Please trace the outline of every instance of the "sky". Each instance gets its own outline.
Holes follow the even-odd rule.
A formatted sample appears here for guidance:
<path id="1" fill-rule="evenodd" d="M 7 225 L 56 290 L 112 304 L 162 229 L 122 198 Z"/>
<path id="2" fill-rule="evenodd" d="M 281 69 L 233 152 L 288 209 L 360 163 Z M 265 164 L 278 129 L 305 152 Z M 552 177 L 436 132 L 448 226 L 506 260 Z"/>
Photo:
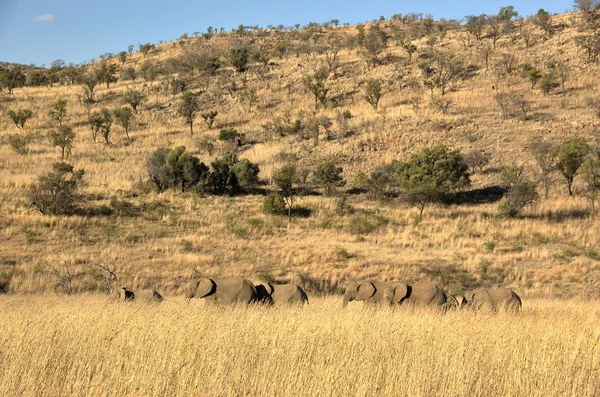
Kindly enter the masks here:
<path id="1" fill-rule="evenodd" d="M 540 7 L 551 13 L 561 13 L 572 10 L 572 0 L 467 1 L 463 0 L 272 0 L 222 0 L 216 1 L 166 0 L 0 0 L 0 61 L 49 66 L 54 59 L 62 59 L 69 63 L 82 63 L 108 52 L 117 53 L 127 49 L 128 45 L 142 43 L 174 40 L 184 33 L 205 32 L 208 26 L 223 27 L 228 31 L 242 24 L 249 26 L 285 25 L 290 26 L 312 22 L 325 22 L 333 19 L 354 24 L 373 20 L 383 16 L 388 18 L 397 13 L 404 14 L 412 12 L 430 14 L 435 18 L 460 19 L 467 15 L 496 14 L 501 6 L 513 5 L 520 15 L 526 16 L 535 14 Z"/>

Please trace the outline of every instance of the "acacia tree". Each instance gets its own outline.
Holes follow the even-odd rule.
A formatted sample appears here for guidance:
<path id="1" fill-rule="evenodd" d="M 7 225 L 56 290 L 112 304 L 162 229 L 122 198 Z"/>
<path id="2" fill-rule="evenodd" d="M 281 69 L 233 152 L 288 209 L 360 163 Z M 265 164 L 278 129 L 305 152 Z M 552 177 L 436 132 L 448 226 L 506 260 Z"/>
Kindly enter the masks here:
<path id="1" fill-rule="evenodd" d="M 319 165 L 313 172 L 313 182 L 324 189 L 325 195 L 329 196 L 332 192 L 336 186 L 341 186 L 345 183 L 341 175 L 343 170 L 341 167 L 337 167 L 331 162 L 326 162 Z"/>
<path id="2" fill-rule="evenodd" d="M 450 151 L 445 145 L 440 145 L 430 148 L 425 148 L 419 152 L 412 154 L 409 160 L 405 162 L 397 161 L 392 162 L 392 166 L 395 172 L 396 178 L 408 202 L 419 209 L 418 219 L 422 220 L 423 210 L 427 204 L 442 199 L 450 193 L 470 185 L 470 179 L 468 171 L 468 166 L 458 150 Z"/>
<path id="3" fill-rule="evenodd" d="M 128 131 L 131 125 L 132 119 L 132 112 L 131 108 L 127 107 L 122 107 L 113 111 L 113 114 L 118 125 L 124 128 L 126 135 L 127 139 L 130 140 L 130 135 L 129 137 Z"/>
<path id="4" fill-rule="evenodd" d="M 73 130 L 70 126 L 61 126 L 56 130 L 54 130 L 49 133 L 49 137 L 51 140 L 53 146 L 57 146 L 61 148 L 61 159 L 67 158 L 71 155 L 71 151 L 73 146 L 73 142 L 75 138 L 75 134 Z"/>
<path id="5" fill-rule="evenodd" d="M 288 211 L 288 221 L 291 222 L 292 210 L 297 194 L 296 186 L 299 179 L 296 166 L 295 164 L 287 164 L 277 170 L 273 177 L 273 180 L 277 186 L 281 189 L 281 196 L 282 196 Z"/>
<path id="6" fill-rule="evenodd" d="M 375 66 L 381 62 L 379 58 L 382 52 L 386 49 L 389 38 L 386 32 L 382 30 L 378 24 L 374 24 L 370 26 L 369 31 L 365 31 L 364 25 L 358 25 L 359 32 L 357 38 L 357 42 L 360 47 L 359 53 L 367 63 L 367 67 L 370 68 Z"/>
<path id="7" fill-rule="evenodd" d="M 501 176 L 507 192 L 501 203 L 498 206 L 499 213 L 504 216 L 515 217 L 522 211 L 525 206 L 533 204 L 537 201 L 538 197 L 536 183 L 530 180 L 525 176 L 523 167 L 515 166 L 508 166 L 503 169 Z"/>
<path id="8" fill-rule="evenodd" d="M 325 87 L 325 82 L 328 76 L 327 68 L 318 68 L 313 74 L 305 75 L 303 79 L 303 83 L 306 88 L 314 95 L 315 101 L 315 111 L 318 109 L 319 103 L 324 107 L 327 103 L 327 94 L 329 89 Z"/>
<path id="9" fill-rule="evenodd" d="M 193 135 L 193 123 L 195 115 L 199 109 L 199 104 L 196 96 L 192 91 L 187 91 L 182 94 L 182 99 L 179 107 L 178 112 L 181 116 L 185 118 L 186 123 L 190 126 L 190 134 Z"/>
<path id="10" fill-rule="evenodd" d="M 382 85 L 380 80 L 376 79 L 371 79 L 367 81 L 365 91 L 365 98 L 368 103 L 377 111 L 379 101 L 382 95 Z"/>
<path id="11" fill-rule="evenodd" d="M 54 121 L 58 122 L 59 126 L 62 125 L 62 119 L 66 116 L 67 110 L 67 100 L 61 98 L 52 103 L 49 110 L 48 109 L 48 114 Z"/>
<path id="12" fill-rule="evenodd" d="M 8 92 L 12 96 L 14 88 L 23 87 L 26 82 L 26 77 L 24 73 L 19 69 L 6 69 L 0 68 L 0 89 L 5 88 Z"/>
<path id="13" fill-rule="evenodd" d="M 582 164 L 583 164 L 590 150 L 589 144 L 582 138 L 578 137 L 567 140 L 560 145 L 558 149 L 557 167 L 561 172 L 567 181 L 568 191 L 570 196 L 573 196 L 572 186 L 574 178 Z"/>
<path id="14" fill-rule="evenodd" d="M 7 112 L 9 117 L 19 129 L 23 129 L 26 122 L 33 116 L 33 112 L 29 109 L 18 109 L 14 111 L 10 108 Z"/>
<path id="15" fill-rule="evenodd" d="M 137 112 L 138 107 L 141 103 L 143 101 L 144 97 L 141 93 L 133 89 L 128 89 L 123 96 L 123 102 L 130 105 L 132 109 L 134 114 L 138 113 Z"/>
<path id="16" fill-rule="evenodd" d="M 589 157 L 582 165 L 582 172 L 583 178 L 586 184 L 587 196 L 590 201 L 591 208 L 591 212 L 594 214 L 596 212 L 595 207 L 595 203 L 598 197 L 598 193 L 600 189 L 600 158 L 596 157 Z"/>
<path id="17" fill-rule="evenodd" d="M 117 82 L 117 78 L 118 64 L 111 63 L 105 60 L 101 62 L 97 69 L 94 72 L 96 80 L 100 83 L 105 83 L 108 90 L 111 83 Z"/>
<path id="18" fill-rule="evenodd" d="M 99 132 L 105 140 L 105 144 L 110 144 L 109 137 L 111 127 L 112 123 L 112 117 L 111 113 L 106 107 L 98 111 L 91 114 L 89 120 L 90 126 L 92 130 L 93 136 L 93 141 L 96 142 L 96 137 Z"/>
<path id="19" fill-rule="evenodd" d="M 552 171 L 556 169 L 556 161 L 558 153 L 558 147 L 550 142 L 542 140 L 536 140 L 532 145 L 532 152 L 537 164 L 540 168 L 541 178 L 544 190 L 545 198 L 548 198 L 550 187 L 552 183 L 552 179 L 551 175 Z"/>

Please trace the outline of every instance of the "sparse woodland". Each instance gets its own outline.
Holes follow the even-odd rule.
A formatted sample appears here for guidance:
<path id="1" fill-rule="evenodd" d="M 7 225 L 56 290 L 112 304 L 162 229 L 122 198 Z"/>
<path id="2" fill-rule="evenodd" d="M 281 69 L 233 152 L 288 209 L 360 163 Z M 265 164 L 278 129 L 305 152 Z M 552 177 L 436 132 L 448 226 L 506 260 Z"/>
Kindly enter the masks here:
<path id="1" fill-rule="evenodd" d="M 76 67 L 57 59 L 48 70 L 4 66 L 2 73 L 0 136 L 2 156 L 0 179 L 2 198 L 0 283 L 6 292 L 29 293 L 55 290 L 55 284 L 44 269 L 46 262 L 72 270 L 73 292 L 100 290 L 101 282 L 88 271 L 100 262 L 117 265 L 119 281 L 137 288 L 156 283 L 175 294 L 194 268 L 205 273 L 254 277 L 265 272 L 280 280 L 307 279 L 309 292 L 328 293 L 340 291 L 348 279 L 374 277 L 415 280 L 432 278 L 458 291 L 473 285 L 510 285 L 534 296 L 599 296 L 600 270 L 596 208 L 599 124 L 597 15 L 593 12 L 523 18 L 504 8 L 497 16 L 468 17 L 463 24 L 412 14 L 355 26 L 339 26 L 333 22 L 286 29 L 241 26 L 233 32 L 210 31 L 162 44 L 147 44 Z M 32 184 L 49 175 L 57 161 L 69 164 L 80 179 L 69 212 L 42 212 L 32 197 Z M 445 181 L 428 179 L 422 162 L 407 169 L 423 174 L 417 182 L 400 165 L 418 153 L 441 145 L 459 153 L 468 168 L 465 183 L 447 185 Z M 184 156 L 175 160 L 164 157 L 162 166 L 148 165 L 154 152 L 186 149 Z M 295 168 L 287 192 L 273 178 L 286 166 Z M 263 212 L 268 195 L 277 194 L 275 210 Z M 71 190 L 76 175 L 60 174 Z M 335 175 L 318 174 L 325 163 Z M 173 179 L 160 187 L 154 182 L 166 177 Z"/>

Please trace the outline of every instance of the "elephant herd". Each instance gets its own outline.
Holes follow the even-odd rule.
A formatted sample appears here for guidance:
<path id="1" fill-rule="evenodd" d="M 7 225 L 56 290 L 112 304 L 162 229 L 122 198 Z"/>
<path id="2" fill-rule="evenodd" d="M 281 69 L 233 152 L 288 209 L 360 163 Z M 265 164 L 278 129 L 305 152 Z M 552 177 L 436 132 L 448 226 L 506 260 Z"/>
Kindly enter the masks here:
<path id="1" fill-rule="evenodd" d="M 349 282 L 343 297 L 343 305 L 345 309 L 350 301 L 363 301 L 365 305 L 383 305 L 428 306 L 446 309 L 462 307 L 469 307 L 474 309 L 487 308 L 493 310 L 501 309 L 519 311 L 522 305 L 520 297 L 510 288 L 480 288 L 468 291 L 462 296 L 453 296 L 433 282 L 419 282 L 411 284 L 396 282 L 385 282 L 372 280 Z M 269 305 L 301 305 L 308 302 L 308 296 L 301 287 L 293 283 L 287 284 L 261 283 L 256 285 L 249 280 L 242 277 L 218 278 L 203 277 L 192 279 L 185 288 L 185 300 L 195 298 L 204 299 L 207 303 L 224 304 L 250 304 L 255 303 Z M 136 291 L 121 287 L 112 294 L 120 301 L 141 301 L 159 303 L 164 299 L 158 291 L 149 289 Z"/>
<path id="2" fill-rule="evenodd" d="M 522 305 L 521 299 L 512 289 L 504 288 L 480 288 L 468 291 L 463 296 L 455 297 L 433 282 L 420 282 L 409 284 L 394 282 L 385 282 L 370 280 L 351 282 L 347 287 L 343 299 L 343 307 L 347 306 L 348 302 L 355 301 L 362 301 L 366 304 L 408 305 L 413 306 L 429 306 L 446 308 L 469 307 L 475 309 L 486 308 L 494 310 L 501 309 L 519 311 Z"/>

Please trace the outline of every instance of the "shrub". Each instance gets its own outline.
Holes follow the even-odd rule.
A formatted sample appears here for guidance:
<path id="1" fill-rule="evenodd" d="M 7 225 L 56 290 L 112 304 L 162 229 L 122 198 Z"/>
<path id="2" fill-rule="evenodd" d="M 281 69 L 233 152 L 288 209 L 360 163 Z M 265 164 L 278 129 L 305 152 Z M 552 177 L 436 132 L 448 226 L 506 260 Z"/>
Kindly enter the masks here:
<path id="1" fill-rule="evenodd" d="M 29 187 L 28 198 L 32 206 L 44 214 L 61 215 L 68 215 L 73 214 L 78 210 L 79 205 L 84 199 L 78 192 L 84 184 L 83 176 L 85 171 L 82 169 L 75 171 L 73 166 L 66 163 L 60 162 L 52 164 L 53 171 L 45 175 L 39 177 L 38 180 Z"/>
<path id="2" fill-rule="evenodd" d="M 273 193 L 266 196 L 263 201 L 262 205 L 262 209 L 265 213 L 269 214 L 278 215 L 284 215 L 286 212 L 286 205 L 284 200 L 282 196 L 277 193 Z"/>
<path id="3" fill-rule="evenodd" d="M 247 47 L 235 47 L 230 49 L 228 54 L 229 60 L 234 67 L 236 71 L 240 73 L 246 71 L 250 55 Z"/>
<path id="4" fill-rule="evenodd" d="M 137 113 L 138 106 L 140 105 L 144 98 L 144 96 L 139 92 L 133 89 L 129 89 L 131 90 L 126 91 L 124 95 L 123 96 L 123 102 L 130 105 L 132 109 L 134 114 Z"/>
<path id="5" fill-rule="evenodd" d="M 211 129 L 215 121 L 218 114 L 218 111 L 214 110 L 213 111 L 205 112 L 206 113 L 201 113 L 201 117 L 205 122 L 206 123 L 208 128 Z"/>
<path id="6" fill-rule="evenodd" d="M 75 134 L 71 127 L 60 125 L 58 130 L 54 130 L 49 133 L 49 137 L 51 141 L 53 146 L 57 146 L 61 148 L 61 158 L 69 157 L 70 156 L 73 144 L 73 140 L 75 139 Z"/>
<path id="7" fill-rule="evenodd" d="M 62 125 L 62 119 L 66 116 L 67 110 L 67 101 L 64 99 L 59 99 L 53 103 L 48 111 L 48 115 L 55 121 Z"/>
<path id="8" fill-rule="evenodd" d="M 259 180 L 258 179 L 259 168 L 258 164 L 252 163 L 247 159 L 243 159 L 239 160 L 234 155 L 234 162 L 230 166 L 231 171 L 235 173 L 237 179 L 240 186 L 243 187 L 252 186 L 257 184 Z"/>
<path id="9" fill-rule="evenodd" d="M 92 113 L 89 119 L 90 126 L 92 130 L 94 143 L 96 140 L 98 132 L 103 136 L 106 144 L 110 144 L 109 137 L 110 131 L 112 124 L 112 117 L 111 112 L 106 108 L 102 108 L 100 111 Z"/>
<path id="10" fill-rule="evenodd" d="M 222 141 L 235 142 L 236 142 L 238 147 L 241 143 L 241 137 L 240 133 L 236 130 L 232 128 L 226 128 L 228 129 L 223 129 L 220 131 L 218 139 Z"/>
<path id="11" fill-rule="evenodd" d="M 326 195 L 330 195 L 335 186 L 343 186 L 344 181 L 341 175 L 342 171 L 343 171 L 341 167 L 337 167 L 331 162 L 325 162 L 317 167 L 313 172 L 313 182 L 324 189 Z"/>
<path id="12" fill-rule="evenodd" d="M 187 91 L 183 93 L 180 105 L 178 109 L 178 114 L 185 118 L 186 123 L 189 124 L 190 130 L 190 134 L 193 135 L 193 121 L 196 113 L 199 109 L 199 104 L 195 94 L 191 91 Z"/>
<path id="13" fill-rule="evenodd" d="M 21 155 L 25 155 L 30 152 L 28 146 L 29 142 L 28 138 L 19 134 L 10 134 L 8 137 L 8 141 L 10 146 L 12 150 Z"/>
<path id="14" fill-rule="evenodd" d="M 501 216 L 515 217 L 523 210 L 525 206 L 533 204 L 537 201 L 538 197 L 536 183 L 526 178 L 522 167 L 512 166 L 508 166 L 502 172 L 502 180 L 508 191 L 501 203 L 498 206 L 498 210 Z"/>
<path id="15" fill-rule="evenodd" d="M 7 113 L 9 117 L 19 129 L 23 129 L 26 122 L 28 120 L 33 116 L 33 112 L 29 109 L 18 109 L 14 111 L 10 108 Z"/>
<path id="16" fill-rule="evenodd" d="M 160 192 L 169 188 L 181 188 L 182 193 L 191 188 L 196 188 L 198 184 L 206 184 L 209 176 L 208 168 L 204 163 L 200 162 L 198 158 L 187 152 L 185 146 L 181 146 L 171 149 L 161 148 L 155 151 L 147 161 L 146 168 L 150 178 L 156 185 Z"/>
<path id="17" fill-rule="evenodd" d="M 382 85 L 380 80 L 376 79 L 372 79 L 367 81 L 365 92 L 365 98 L 368 103 L 376 110 L 377 110 L 380 99 L 382 95 Z"/>
<path id="18" fill-rule="evenodd" d="M 559 146 L 556 165 L 567 181 L 569 195 L 573 196 L 572 186 L 574 178 L 576 175 L 579 169 L 585 160 L 590 150 L 589 144 L 582 138 L 576 137 L 565 141 Z"/>

